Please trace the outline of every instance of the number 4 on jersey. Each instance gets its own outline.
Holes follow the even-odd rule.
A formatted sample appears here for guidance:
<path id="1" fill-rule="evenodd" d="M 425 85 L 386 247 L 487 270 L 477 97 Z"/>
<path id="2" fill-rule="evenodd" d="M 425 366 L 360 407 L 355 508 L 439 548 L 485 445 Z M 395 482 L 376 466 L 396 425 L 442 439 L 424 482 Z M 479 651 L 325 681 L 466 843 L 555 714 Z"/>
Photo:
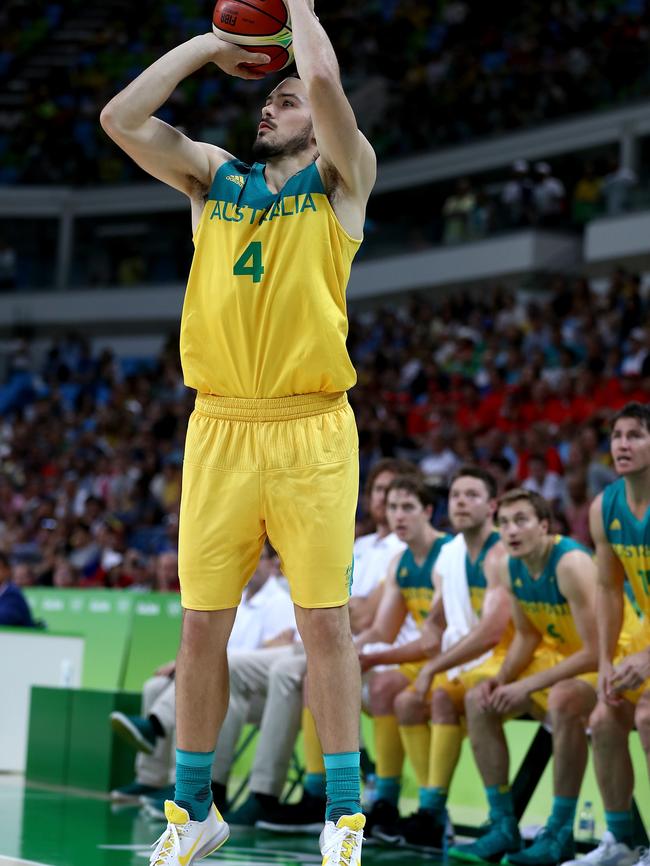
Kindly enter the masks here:
<path id="1" fill-rule="evenodd" d="M 264 273 L 264 267 L 262 263 L 262 244 L 258 241 L 254 241 L 248 245 L 234 265 L 233 274 L 239 276 L 251 276 L 254 283 L 259 283 Z"/>

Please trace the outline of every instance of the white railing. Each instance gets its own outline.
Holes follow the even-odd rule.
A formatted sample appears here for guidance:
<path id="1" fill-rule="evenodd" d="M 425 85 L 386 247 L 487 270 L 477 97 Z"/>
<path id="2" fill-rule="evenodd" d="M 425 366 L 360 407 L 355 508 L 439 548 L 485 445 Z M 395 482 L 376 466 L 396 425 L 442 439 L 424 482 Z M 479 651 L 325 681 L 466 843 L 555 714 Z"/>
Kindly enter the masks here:
<path id="1" fill-rule="evenodd" d="M 381 164 L 374 195 L 500 168 L 506 169 L 515 158 L 538 159 L 573 153 L 605 144 L 618 145 L 621 164 L 636 169 L 637 139 L 650 133 L 650 100 L 635 105 L 548 124 L 524 131 Z M 68 286 L 73 247 L 74 220 L 82 217 L 157 213 L 188 210 L 187 198 L 160 183 L 153 182 L 119 186 L 76 189 L 61 187 L 0 187 L 0 217 L 51 217 L 59 220 L 55 284 L 60 290 Z"/>

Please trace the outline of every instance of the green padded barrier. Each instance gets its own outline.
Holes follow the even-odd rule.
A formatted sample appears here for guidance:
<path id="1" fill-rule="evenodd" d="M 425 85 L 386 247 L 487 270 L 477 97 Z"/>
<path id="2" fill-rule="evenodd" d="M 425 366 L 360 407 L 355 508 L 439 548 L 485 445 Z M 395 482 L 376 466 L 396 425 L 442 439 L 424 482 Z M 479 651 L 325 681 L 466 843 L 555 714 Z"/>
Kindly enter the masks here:
<path id="1" fill-rule="evenodd" d="M 182 612 L 179 593 L 152 593 L 144 595 L 137 594 L 132 613 L 132 621 L 131 636 L 122 687 L 128 690 L 141 690 L 144 681 L 153 675 L 154 671 L 163 664 L 173 660 L 177 654 L 180 636 Z"/>
<path id="2" fill-rule="evenodd" d="M 70 746 L 68 755 L 67 784 L 72 787 L 107 792 L 116 787 L 122 786 L 133 780 L 135 752 L 114 734 L 109 724 L 109 714 L 114 711 L 119 711 L 132 715 L 140 712 L 141 698 L 139 693 L 84 690 L 72 690 L 69 737 Z"/>
<path id="3" fill-rule="evenodd" d="M 38 588 L 29 588 L 25 591 L 35 618 L 45 621 L 49 632 L 83 636 L 85 640 L 84 667 L 81 681 L 84 688 L 116 689 L 122 686 L 131 630 L 132 617 L 136 594 L 123 591 L 105 590 L 77 590 Z"/>
<path id="4" fill-rule="evenodd" d="M 26 778 L 31 781 L 60 785 L 66 784 L 67 767 L 69 750 L 69 733 L 72 693 L 70 689 L 33 686 L 31 690 Z"/>
<path id="5" fill-rule="evenodd" d="M 114 734 L 109 724 L 109 714 L 115 710 L 134 715 L 140 712 L 141 696 L 138 692 L 122 692 L 85 689 L 79 690 L 36 686 L 32 686 L 26 776 L 27 780 L 106 792 L 133 780 L 135 752 Z"/>

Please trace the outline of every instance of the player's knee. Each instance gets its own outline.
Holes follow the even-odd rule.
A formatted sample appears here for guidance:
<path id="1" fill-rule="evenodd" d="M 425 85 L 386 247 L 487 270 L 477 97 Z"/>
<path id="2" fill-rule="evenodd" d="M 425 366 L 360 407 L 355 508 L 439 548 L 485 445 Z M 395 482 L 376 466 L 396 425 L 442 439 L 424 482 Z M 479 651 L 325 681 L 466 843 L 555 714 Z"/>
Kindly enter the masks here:
<path id="1" fill-rule="evenodd" d="M 375 715 L 386 715 L 393 714 L 394 710 L 395 692 L 394 686 L 390 679 L 380 674 L 376 674 L 372 676 L 368 685 L 368 694 L 371 712 Z"/>
<path id="2" fill-rule="evenodd" d="M 338 651 L 342 644 L 352 641 L 347 608 L 326 608 L 306 610 L 302 612 L 301 621 L 301 635 L 307 654 L 311 651 L 320 655 L 326 654 L 330 651 Z"/>
<path id="3" fill-rule="evenodd" d="M 432 696 L 431 707 L 431 718 L 434 723 L 441 724 L 455 724 L 458 719 L 458 713 L 449 693 L 443 689 L 435 689 Z"/>
<path id="4" fill-rule="evenodd" d="M 399 723 L 403 725 L 418 724 L 425 721 L 427 715 L 426 708 L 423 704 L 422 700 L 416 692 L 406 689 L 399 694 L 395 699 L 394 704 L 395 714 Z"/>
<path id="5" fill-rule="evenodd" d="M 473 688 L 468 691 L 465 697 L 465 709 L 468 717 L 474 717 L 485 714 L 486 712 L 481 705 L 479 698 L 479 692 L 478 688 Z"/>
<path id="6" fill-rule="evenodd" d="M 225 651 L 226 646 L 234 618 L 234 614 L 230 611 L 208 611 L 186 610 L 183 619 L 181 642 L 181 654 L 192 656 L 214 651 Z"/>
<path id="7" fill-rule="evenodd" d="M 592 740 L 594 743 L 607 741 L 617 729 L 618 725 L 612 708 L 600 700 L 589 717 L 589 727 L 591 731 Z"/>
<path id="8" fill-rule="evenodd" d="M 566 680 L 555 684 L 550 690 L 548 704 L 548 711 L 554 716 L 556 720 L 586 717 L 593 708 L 593 700 L 589 701 L 589 690 L 586 685 L 576 680 Z"/>

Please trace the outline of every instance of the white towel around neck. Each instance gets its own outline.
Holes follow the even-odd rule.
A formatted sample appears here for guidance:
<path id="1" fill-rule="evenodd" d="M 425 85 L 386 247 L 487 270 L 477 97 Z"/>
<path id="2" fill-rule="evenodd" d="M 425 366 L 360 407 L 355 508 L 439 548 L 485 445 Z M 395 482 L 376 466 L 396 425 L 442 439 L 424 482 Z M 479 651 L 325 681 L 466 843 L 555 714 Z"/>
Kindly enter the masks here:
<path id="1" fill-rule="evenodd" d="M 443 547 L 435 563 L 435 570 L 442 577 L 442 600 L 447 624 L 442 639 L 442 648 L 443 652 L 455 645 L 477 625 L 479 620 L 471 605 L 466 568 L 467 547 L 463 533 L 458 533 L 453 540 Z M 454 679 L 460 673 L 479 665 L 491 655 L 491 651 L 475 659 L 448 670 L 447 674 L 449 679 Z"/>

